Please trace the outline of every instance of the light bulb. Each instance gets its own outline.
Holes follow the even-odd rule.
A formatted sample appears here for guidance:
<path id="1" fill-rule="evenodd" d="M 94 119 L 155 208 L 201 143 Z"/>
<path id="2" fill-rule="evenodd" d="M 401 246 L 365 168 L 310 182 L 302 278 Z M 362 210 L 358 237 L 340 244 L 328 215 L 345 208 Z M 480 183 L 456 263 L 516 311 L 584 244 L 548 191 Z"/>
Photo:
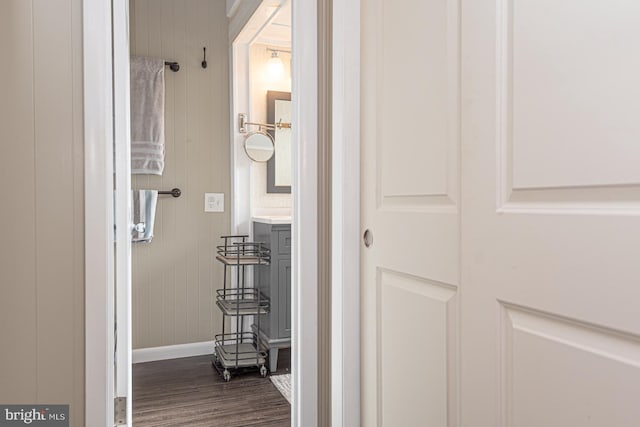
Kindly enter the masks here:
<path id="1" fill-rule="evenodd" d="M 267 66 L 267 70 L 270 80 L 277 80 L 281 79 L 284 74 L 284 64 L 279 56 L 277 51 L 272 51 L 271 57 L 268 61 Z"/>

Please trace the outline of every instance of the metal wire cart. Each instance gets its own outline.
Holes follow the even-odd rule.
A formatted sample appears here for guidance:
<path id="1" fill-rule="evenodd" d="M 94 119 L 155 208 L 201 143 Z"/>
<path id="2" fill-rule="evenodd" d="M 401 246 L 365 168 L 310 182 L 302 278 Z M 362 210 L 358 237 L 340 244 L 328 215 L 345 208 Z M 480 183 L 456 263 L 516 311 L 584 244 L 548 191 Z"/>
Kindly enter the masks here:
<path id="1" fill-rule="evenodd" d="M 260 242 L 247 242 L 248 235 L 236 235 L 232 236 L 221 236 L 225 243 L 217 247 L 217 254 L 216 259 L 224 265 L 224 275 L 223 288 L 216 291 L 216 303 L 223 314 L 222 333 L 215 335 L 215 345 L 212 363 L 226 382 L 231 380 L 231 370 L 238 370 L 258 368 L 263 377 L 267 376 L 266 355 L 260 342 L 260 337 L 255 332 L 243 332 L 244 316 L 254 316 L 259 330 L 260 319 L 259 315 L 268 313 L 270 307 L 269 300 L 259 289 L 259 283 L 255 283 L 252 287 L 246 286 L 248 269 L 270 264 L 270 251 Z M 235 272 L 235 287 L 231 287 L 232 277 L 231 271 Z M 259 281 L 259 274 L 253 274 L 254 281 Z"/>

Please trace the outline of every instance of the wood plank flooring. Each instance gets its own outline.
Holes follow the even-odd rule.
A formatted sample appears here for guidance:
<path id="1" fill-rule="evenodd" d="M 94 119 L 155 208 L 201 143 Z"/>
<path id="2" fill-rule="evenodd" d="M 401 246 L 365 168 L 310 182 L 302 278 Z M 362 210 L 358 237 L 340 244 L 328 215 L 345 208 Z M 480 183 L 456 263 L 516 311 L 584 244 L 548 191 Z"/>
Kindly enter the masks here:
<path id="1" fill-rule="evenodd" d="M 211 365 L 211 356 L 194 357 L 137 364 L 133 365 L 133 427 L 173 427 L 184 426 L 247 427 L 251 426 L 286 427 L 290 426 L 290 405 L 267 378 L 262 378 L 256 371 L 235 376 L 226 384 Z M 277 374 L 289 372 L 288 354 L 282 354 Z"/>

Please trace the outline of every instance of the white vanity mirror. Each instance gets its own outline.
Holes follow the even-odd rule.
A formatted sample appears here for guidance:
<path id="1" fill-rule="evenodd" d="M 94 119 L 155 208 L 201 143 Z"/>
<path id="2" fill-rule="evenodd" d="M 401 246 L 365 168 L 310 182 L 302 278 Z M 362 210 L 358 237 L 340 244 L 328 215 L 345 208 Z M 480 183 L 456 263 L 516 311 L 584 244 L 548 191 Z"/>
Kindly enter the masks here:
<path id="1" fill-rule="evenodd" d="M 271 135 L 263 132 L 254 132 L 247 135 L 244 142 L 244 148 L 247 155 L 251 160 L 258 162 L 267 162 L 273 157 L 275 149 L 273 140 Z"/>

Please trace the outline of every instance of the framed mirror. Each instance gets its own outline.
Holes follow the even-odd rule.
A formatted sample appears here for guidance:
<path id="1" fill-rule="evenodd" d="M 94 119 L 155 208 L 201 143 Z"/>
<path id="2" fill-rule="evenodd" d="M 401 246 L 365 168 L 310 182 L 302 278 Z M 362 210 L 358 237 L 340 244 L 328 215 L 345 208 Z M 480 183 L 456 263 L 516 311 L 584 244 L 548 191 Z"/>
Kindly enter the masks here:
<path id="1" fill-rule="evenodd" d="M 290 127 L 280 127 L 276 126 L 275 129 L 268 131 L 273 139 L 275 148 L 275 154 L 267 161 L 267 193 L 291 193 L 291 178 L 292 172 L 291 164 L 292 160 L 291 153 L 291 137 L 292 135 Z M 291 123 L 291 92 L 267 91 L 267 123 L 273 124 L 282 123 Z"/>

